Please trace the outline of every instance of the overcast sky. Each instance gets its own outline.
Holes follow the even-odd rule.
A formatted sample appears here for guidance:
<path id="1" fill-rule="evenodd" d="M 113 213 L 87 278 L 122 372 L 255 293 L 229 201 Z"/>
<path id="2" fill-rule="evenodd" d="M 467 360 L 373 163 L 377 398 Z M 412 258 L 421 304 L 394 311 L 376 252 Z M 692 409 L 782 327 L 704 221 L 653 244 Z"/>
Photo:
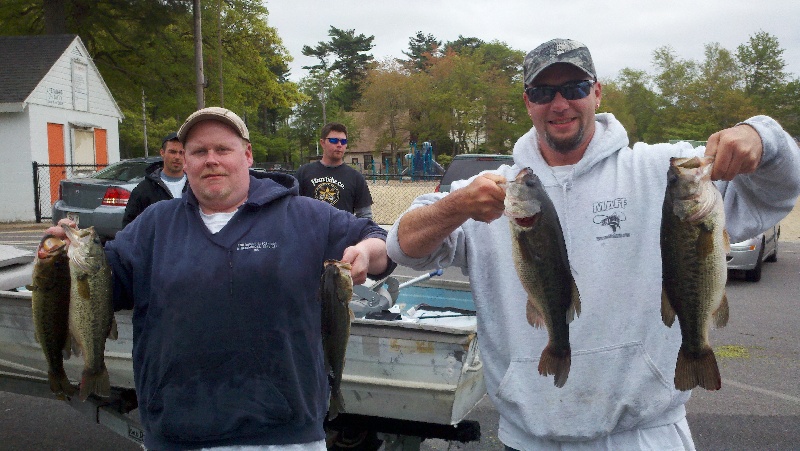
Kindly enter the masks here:
<path id="1" fill-rule="evenodd" d="M 291 79 L 297 81 L 307 73 L 301 67 L 316 64 L 317 60 L 301 55 L 302 46 L 329 40 L 328 31 L 330 26 L 374 37 L 372 53 L 376 60 L 392 57 L 403 58 L 410 38 L 419 31 L 430 34 L 443 43 L 457 39 L 459 35 L 504 43 L 514 49 L 527 52 L 543 42 L 556 37 L 575 39 L 586 44 L 591 51 L 599 78 L 614 78 L 622 68 L 628 67 L 653 73 L 652 59 L 653 51 L 665 45 L 671 46 L 680 58 L 703 61 L 704 44 L 716 42 L 734 54 L 738 45 L 747 43 L 750 37 L 762 30 L 778 38 L 787 71 L 800 79 L 800 0 L 638 0 L 574 0 L 566 2 L 527 0 L 339 0 L 324 2 L 317 0 L 264 0 L 269 12 L 268 24 L 277 29 L 285 47 L 294 60 L 291 64 Z"/>

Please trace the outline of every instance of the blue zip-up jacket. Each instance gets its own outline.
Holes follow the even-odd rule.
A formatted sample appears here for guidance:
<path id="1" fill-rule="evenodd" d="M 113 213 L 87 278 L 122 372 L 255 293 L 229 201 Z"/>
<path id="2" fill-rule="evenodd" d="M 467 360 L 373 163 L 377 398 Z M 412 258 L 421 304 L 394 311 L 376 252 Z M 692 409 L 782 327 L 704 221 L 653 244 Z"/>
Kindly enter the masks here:
<path id="1" fill-rule="evenodd" d="M 288 175 L 251 173 L 248 199 L 223 229 L 213 236 L 202 222 L 196 197 L 189 187 L 186 197 L 155 203 L 105 246 L 115 279 L 115 310 L 133 308 L 133 367 L 146 448 L 162 450 L 221 446 L 307 443 L 324 439 L 323 422 L 327 409 L 328 383 L 324 368 L 321 337 L 321 307 L 317 292 L 325 259 L 341 259 L 345 248 L 369 237 L 386 238 L 386 232 L 372 221 L 358 218 L 318 200 L 299 196 L 296 179 Z"/>

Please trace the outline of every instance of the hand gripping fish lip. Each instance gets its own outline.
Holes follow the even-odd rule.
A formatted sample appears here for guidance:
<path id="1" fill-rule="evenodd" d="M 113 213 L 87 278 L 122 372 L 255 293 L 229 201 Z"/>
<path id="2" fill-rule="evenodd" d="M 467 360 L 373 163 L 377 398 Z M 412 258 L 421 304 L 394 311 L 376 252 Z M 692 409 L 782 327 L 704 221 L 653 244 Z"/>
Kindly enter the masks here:
<path id="1" fill-rule="evenodd" d="M 70 241 L 70 244 L 68 248 L 68 257 L 83 271 L 88 272 L 92 272 L 92 265 L 86 259 L 86 253 L 78 250 L 82 248 L 85 249 L 93 237 L 93 228 L 79 229 L 63 224 L 61 225 Z"/>

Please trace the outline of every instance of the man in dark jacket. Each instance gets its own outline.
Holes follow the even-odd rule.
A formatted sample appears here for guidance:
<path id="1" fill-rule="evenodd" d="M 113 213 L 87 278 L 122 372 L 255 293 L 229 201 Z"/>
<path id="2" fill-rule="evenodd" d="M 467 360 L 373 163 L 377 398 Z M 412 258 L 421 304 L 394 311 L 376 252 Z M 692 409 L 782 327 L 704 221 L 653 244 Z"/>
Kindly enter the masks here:
<path id="1" fill-rule="evenodd" d="M 173 132 L 163 138 L 160 153 L 163 161 L 151 164 L 146 170 L 146 177 L 136 186 L 132 192 L 126 208 L 122 223 L 123 228 L 135 219 L 145 208 L 158 201 L 181 197 L 182 193 L 186 191 L 187 179 L 184 170 L 185 159 L 183 145 L 178 138 L 178 134 Z"/>
<path id="2" fill-rule="evenodd" d="M 185 169 L 190 185 L 184 197 L 156 203 L 105 245 L 105 253 L 112 268 L 116 309 L 133 309 L 133 367 L 145 448 L 163 450 L 253 447 L 275 451 L 326 451 L 323 422 L 326 415 L 329 391 L 322 346 L 322 307 L 317 293 L 325 259 L 336 259 L 351 263 L 353 283 L 363 284 L 368 274 L 376 280 L 387 276 L 395 266 L 387 257 L 385 243 L 386 231 L 375 223 L 299 194 L 297 180 L 286 174 L 248 171 L 254 160 L 247 127 L 237 115 L 223 108 L 211 107 L 194 112 L 177 133 L 187 149 Z M 54 226 L 47 232 L 65 235 Z"/>

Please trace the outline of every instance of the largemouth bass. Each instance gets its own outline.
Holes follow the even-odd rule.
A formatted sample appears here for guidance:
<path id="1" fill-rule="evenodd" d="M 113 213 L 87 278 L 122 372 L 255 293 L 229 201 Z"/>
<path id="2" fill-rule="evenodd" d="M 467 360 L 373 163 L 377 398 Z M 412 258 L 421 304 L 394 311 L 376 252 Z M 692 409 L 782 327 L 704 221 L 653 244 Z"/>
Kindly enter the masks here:
<path id="1" fill-rule="evenodd" d="M 112 274 L 99 238 L 93 227 L 79 229 L 62 225 L 70 242 L 68 251 L 71 282 L 69 316 L 69 324 L 70 332 L 77 347 L 76 352 L 83 355 L 84 363 L 79 396 L 84 402 L 91 393 L 107 398 L 110 394 L 110 382 L 104 359 L 105 342 L 107 337 L 117 339 L 117 331 L 112 302 Z"/>
<path id="2" fill-rule="evenodd" d="M 321 281 L 320 293 L 322 305 L 322 332 L 325 367 L 331 387 L 331 396 L 327 419 L 332 420 L 340 413 L 345 411 L 345 406 L 341 391 L 342 375 L 345 363 L 345 355 L 350 333 L 350 325 L 354 315 L 348 306 L 353 294 L 353 284 L 350 272 L 351 264 L 327 259 Z"/>
<path id="3" fill-rule="evenodd" d="M 663 206 L 661 230 L 661 247 L 663 280 L 661 313 L 663 322 L 671 327 L 677 314 L 682 336 L 682 342 L 677 359 L 674 383 L 678 390 L 690 390 L 698 385 L 708 390 L 718 390 L 721 386 L 721 379 L 715 356 L 708 340 L 708 330 L 712 321 L 718 328 L 727 325 L 729 310 L 725 289 L 727 275 L 726 254 L 730 248 L 728 236 L 724 228 L 725 221 L 722 196 L 710 179 L 712 158 L 671 158 L 668 173 L 668 182 Z"/>
<path id="4" fill-rule="evenodd" d="M 70 277 L 66 246 L 65 242 L 51 235 L 43 237 L 38 247 L 32 274 L 32 283 L 26 287 L 32 292 L 32 315 L 36 341 L 41 345 L 48 367 L 48 378 L 51 391 L 60 399 L 66 399 L 75 393 L 75 389 L 71 384 L 65 372 L 63 362 L 64 358 L 69 358 L 69 329 L 68 325 L 70 294 Z"/>
<path id="5" fill-rule="evenodd" d="M 568 325 L 580 312 L 581 306 L 579 293 L 571 272 L 560 222 L 554 206 L 537 176 L 528 167 L 519 173 L 515 180 L 506 184 L 505 214 L 509 219 L 512 241 L 512 253 L 519 278 L 528 295 L 526 319 L 535 328 L 546 327 L 548 334 L 549 342 L 542 352 L 538 368 L 540 375 L 554 375 L 554 386 L 561 387 L 566 383 L 571 365 L 571 351 Z"/>

